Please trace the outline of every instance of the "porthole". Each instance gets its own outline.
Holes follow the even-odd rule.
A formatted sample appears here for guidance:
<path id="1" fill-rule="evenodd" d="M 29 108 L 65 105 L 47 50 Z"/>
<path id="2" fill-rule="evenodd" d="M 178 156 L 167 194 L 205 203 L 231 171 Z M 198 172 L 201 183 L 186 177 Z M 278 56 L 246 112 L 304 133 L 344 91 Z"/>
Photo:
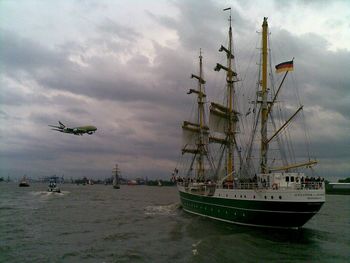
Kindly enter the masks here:
<path id="1" fill-rule="evenodd" d="M 271 199 L 273 199 L 273 196 L 271 196 Z"/>
<path id="2" fill-rule="evenodd" d="M 282 196 L 279 196 L 279 199 L 282 199 Z"/>
<path id="3" fill-rule="evenodd" d="M 268 199 L 266 198 L 268 197 L 264 196 L 265 199 Z"/>

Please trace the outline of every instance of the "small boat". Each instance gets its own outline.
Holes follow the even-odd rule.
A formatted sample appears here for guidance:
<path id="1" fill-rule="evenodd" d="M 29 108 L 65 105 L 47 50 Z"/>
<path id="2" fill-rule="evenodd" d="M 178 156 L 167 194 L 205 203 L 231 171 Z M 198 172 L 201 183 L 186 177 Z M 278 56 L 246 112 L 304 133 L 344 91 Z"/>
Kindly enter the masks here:
<path id="1" fill-rule="evenodd" d="M 59 187 L 58 187 L 56 179 L 58 178 L 56 177 L 52 177 L 49 182 L 48 188 L 48 192 L 52 192 L 59 193 L 61 192 Z"/>
<path id="2" fill-rule="evenodd" d="M 119 180 L 119 171 L 117 163 L 115 167 L 113 170 L 113 188 L 116 189 L 120 189 Z"/>
<path id="3" fill-rule="evenodd" d="M 19 184 L 19 187 L 29 187 L 29 184 L 25 175 L 21 180 Z"/>

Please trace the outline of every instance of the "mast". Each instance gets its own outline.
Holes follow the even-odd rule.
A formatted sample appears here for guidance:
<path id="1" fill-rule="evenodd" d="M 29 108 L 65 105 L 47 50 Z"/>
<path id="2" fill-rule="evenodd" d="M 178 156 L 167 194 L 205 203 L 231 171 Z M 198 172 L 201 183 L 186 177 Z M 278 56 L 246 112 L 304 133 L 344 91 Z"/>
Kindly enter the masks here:
<path id="1" fill-rule="evenodd" d="M 226 138 L 219 138 L 215 136 L 212 136 L 209 138 L 210 142 L 224 144 L 226 148 L 226 154 L 227 160 L 226 165 L 227 179 L 231 181 L 234 171 L 234 148 L 236 141 L 235 137 L 236 123 L 238 120 L 237 116 L 239 113 L 235 111 L 234 96 L 234 78 L 238 74 L 232 70 L 232 60 L 234 59 L 232 41 L 232 27 L 231 8 L 227 8 L 222 11 L 230 10 L 229 23 L 229 44 L 228 48 L 221 46 L 219 50 L 220 52 L 225 51 L 227 58 L 227 64 L 228 65 L 224 66 L 218 63 L 216 64 L 215 71 L 219 71 L 222 69 L 226 71 L 227 100 L 226 105 L 222 105 L 215 103 L 211 103 L 209 124 L 212 132 L 213 131 L 220 134 L 224 134 Z"/>
<path id="2" fill-rule="evenodd" d="M 267 172 L 267 152 L 268 148 L 267 129 L 268 110 L 267 97 L 267 65 L 268 53 L 267 42 L 268 28 L 267 17 L 265 17 L 262 26 L 262 90 L 261 94 L 262 98 L 261 117 L 261 147 L 260 168 L 260 172 L 263 174 Z"/>
<path id="3" fill-rule="evenodd" d="M 232 28 L 231 21 L 232 23 L 231 14 L 231 8 L 230 11 L 230 15 L 229 20 L 230 24 L 229 31 L 229 54 L 227 57 L 228 70 L 227 73 L 227 80 L 228 98 L 228 102 L 227 102 L 230 114 L 231 115 L 234 109 L 233 107 L 234 105 L 233 97 L 234 97 L 233 75 L 232 66 Z M 229 178 L 232 178 L 232 176 L 234 169 L 234 160 L 233 147 L 232 147 L 235 140 L 234 136 L 235 136 L 234 132 L 235 130 L 234 128 L 235 124 L 233 120 L 232 116 L 230 116 L 228 124 L 229 124 L 228 135 L 228 139 L 229 143 L 228 148 L 228 155 L 227 172 L 229 176 Z"/>
<path id="4" fill-rule="evenodd" d="M 204 84 L 202 80 L 203 80 L 202 59 L 202 53 L 200 48 L 199 65 L 199 71 L 198 92 L 198 110 L 199 132 L 199 139 L 198 148 L 199 152 L 198 163 L 198 178 L 200 179 L 204 179 L 204 168 L 203 157 L 205 153 L 203 136 L 204 136 L 203 132 L 204 128 L 204 107 L 203 94 L 204 94 L 202 89 L 203 89 L 202 85 Z"/>
<path id="5" fill-rule="evenodd" d="M 229 43 L 227 55 L 227 70 L 226 74 L 227 88 L 227 95 L 228 93 L 227 102 L 227 106 L 229 114 L 228 123 L 227 138 L 228 142 L 227 153 L 227 174 L 229 175 L 228 179 L 232 179 L 234 168 L 234 160 L 233 145 L 235 141 L 235 123 L 232 114 L 234 114 L 234 92 L 233 77 L 234 73 L 232 69 L 232 61 L 233 57 L 232 52 L 232 27 L 231 8 L 227 8 L 223 10 L 225 11 L 230 10 L 229 23 Z"/>
<path id="6" fill-rule="evenodd" d="M 192 170 L 192 165 L 196 159 L 197 171 L 197 180 L 204 180 L 205 171 L 204 162 L 204 158 L 207 154 L 205 147 L 207 143 L 208 133 L 209 128 L 206 126 L 205 117 L 205 113 L 204 106 L 206 94 L 204 92 L 204 87 L 205 81 L 203 78 L 202 53 L 200 49 L 199 60 L 199 75 L 192 74 L 190 78 L 194 78 L 198 80 L 198 84 L 197 89 L 190 89 L 187 94 L 191 94 L 193 93 L 197 95 L 198 112 L 196 124 L 185 120 L 182 127 L 183 131 L 184 148 L 182 150 L 183 153 L 187 153 L 194 154 L 191 165 L 190 170 Z"/>

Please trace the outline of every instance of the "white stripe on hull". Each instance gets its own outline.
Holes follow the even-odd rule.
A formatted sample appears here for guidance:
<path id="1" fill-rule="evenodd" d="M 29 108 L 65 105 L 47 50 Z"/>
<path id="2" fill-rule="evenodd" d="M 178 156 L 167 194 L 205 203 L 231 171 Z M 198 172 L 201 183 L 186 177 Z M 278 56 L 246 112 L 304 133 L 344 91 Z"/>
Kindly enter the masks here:
<path id="1" fill-rule="evenodd" d="M 232 209 L 242 210 L 259 212 L 263 212 L 278 213 L 294 213 L 311 214 L 315 214 L 318 212 L 308 212 L 290 211 L 280 211 L 266 210 L 252 209 L 236 207 L 232 206 L 228 206 L 217 204 L 210 203 L 204 202 L 199 201 L 190 199 L 184 197 L 180 197 L 183 199 L 192 202 L 199 203 L 212 206 L 217 206 Z"/>
<path id="2" fill-rule="evenodd" d="M 285 229 L 299 229 L 299 227 L 286 227 L 276 226 L 262 225 L 250 224 L 233 221 L 228 220 L 215 217 L 209 216 L 202 214 L 191 211 L 184 208 L 183 209 L 183 210 L 189 213 L 190 213 L 204 217 L 221 221 L 225 222 L 230 223 L 247 226 L 252 226 L 257 227 L 268 228 Z"/>

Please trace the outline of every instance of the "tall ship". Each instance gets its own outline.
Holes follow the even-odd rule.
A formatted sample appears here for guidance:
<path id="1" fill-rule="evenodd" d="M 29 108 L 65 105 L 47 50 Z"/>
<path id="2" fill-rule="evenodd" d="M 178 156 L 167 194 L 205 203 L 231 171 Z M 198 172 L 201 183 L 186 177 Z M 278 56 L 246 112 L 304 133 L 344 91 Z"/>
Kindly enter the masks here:
<path id="1" fill-rule="evenodd" d="M 120 189 L 119 176 L 119 172 L 120 174 L 119 169 L 117 163 L 115 167 L 112 171 L 113 175 L 113 188 L 116 189 Z"/>
<path id="2" fill-rule="evenodd" d="M 277 65 L 276 70 L 280 77 L 278 86 L 273 80 L 274 73 L 272 71 L 267 17 L 263 19 L 257 77 L 251 100 L 247 101 L 242 91 L 236 91 L 241 80 L 236 70 L 235 57 L 233 50 L 231 8 L 223 10 L 229 12 L 228 46 L 220 46 L 219 51 L 225 54 L 225 65 L 217 63 L 214 70 L 225 73 L 224 95 L 220 103 L 208 101 L 205 86 L 206 82 L 203 72 L 203 58 L 201 50 L 199 57 L 199 73 L 191 76 L 197 83 L 197 89 L 190 89 L 188 93 L 195 96 L 195 108 L 192 120 L 182 122 L 183 142 L 181 160 L 174 171 L 181 202 L 184 211 L 197 215 L 226 222 L 243 225 L 276 228 L 300 228 L 319 211 L 325 201 L 325 188 L 323 180 L 316 175 L 312 167 L 318 162 L 307 154 L 302 154 L 303 161 L 296 160 L 295 152 L 301 152 L 293 148 L 290 133 L 294 131 L 298 133 L 300 126 L 294 126 L 290 124 L 301 115 L 303 107 L 301 103 L 294 109 L 279 100 L 288 72 L 292 71 L 294 59 Z M 287 114 L 282 114 L 282 106 L 287 106 Z M 239 111 L 246 108 L 245 112 Z"/>

